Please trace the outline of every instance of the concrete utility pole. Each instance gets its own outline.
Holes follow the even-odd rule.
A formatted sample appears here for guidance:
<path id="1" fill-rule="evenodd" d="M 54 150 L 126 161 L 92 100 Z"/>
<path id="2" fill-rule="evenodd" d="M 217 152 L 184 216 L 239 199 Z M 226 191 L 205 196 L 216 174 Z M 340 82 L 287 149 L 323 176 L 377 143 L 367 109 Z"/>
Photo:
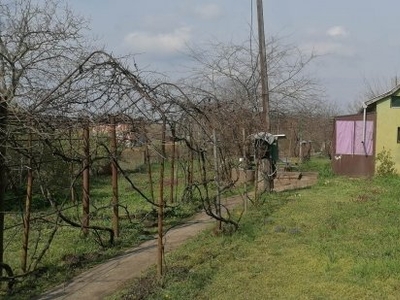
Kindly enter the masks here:
<path id="1" fill-rule="evenodd" d="M 259 48 L 260 70 L 262 94 L 262 101 L 263 105 L 262 120 L 265 124 L 264 125 L 265 132 L 270 133 L 271 127 L 270 121 L 269 98 L 268 78 L 266 56 L 265 34 L 264 31 L 263 5 L 262 0 L 257 0 L 257 12 L 258 26 Z M 264 191 L 271 192 L 273 188 L 272 167 L 271 162 L 271 158 L 267 158 L 262 160 L 261 166 L 262 170 L 264 186 Z"/>
<path id="2" fill-rule="evenodd" d="M 264 27 L 263 8 L 263 4 L 262 0 L 257 0 L 258 38 L 259 36 L 259 56 L 260 64 L 261 86 L 262 90 L 263 118 L 265 131 L 268 132 L 270 131 L 270 126 L 269 105 L 269 96 L 268 79 L 266 57 L 266 51 L 265 38 Z"/>

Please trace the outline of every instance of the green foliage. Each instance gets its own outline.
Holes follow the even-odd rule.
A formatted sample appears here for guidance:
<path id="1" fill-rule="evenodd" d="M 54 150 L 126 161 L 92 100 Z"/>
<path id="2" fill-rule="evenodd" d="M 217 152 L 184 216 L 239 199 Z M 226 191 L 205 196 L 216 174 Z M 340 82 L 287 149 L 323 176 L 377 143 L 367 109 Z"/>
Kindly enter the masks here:
<path id="1" fill-rule="evenodd" d="M 320 176 L 327 177 L 332 177 L 333 175 L 331 164 L 331 162 L 329 159 L 325 158 L 316 157 L 312 157 L 311 159 L 306 161 L 301 164 L 301 171 L 314 172 L 318 172 Z"/>
<path id="2" fill-rule="evenodd" d="M 319 174 L 320 178 L 330 178 L 334 177 L 334 175 L 330 161 L 329 162 L 324 164 L 319 171 Z"/>
<path id="3" fill-rule="evenodd" d="M 321 179 L 328 179 L 334 177 L 334 174 L 332 170 L 331 162 L 328 158 L 312 157 L 311 159 L 305 162 L 301 165 L 301 171 L 306 172 L 318 172 L 320 180 Z"/>
<path id="4" fill-rule="evenodd" d="M 383 150 L 377 154 L 376 159 L 378 164 L 377 167 L 376 173 L 380 176 L 387 176 L 394 175 L 396 174 L 395 163 L 391 154 L 391 150 L 390 149 L 386 150 L 384 147 Z"/>

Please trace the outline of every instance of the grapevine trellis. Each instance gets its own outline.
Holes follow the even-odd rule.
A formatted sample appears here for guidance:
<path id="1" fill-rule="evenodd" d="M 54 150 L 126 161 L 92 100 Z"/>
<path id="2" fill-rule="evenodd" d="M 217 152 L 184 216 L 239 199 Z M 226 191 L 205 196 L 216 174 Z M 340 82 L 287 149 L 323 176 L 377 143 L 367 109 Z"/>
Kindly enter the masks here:
<path id="1" fill-rule="evenodd" d="M 67 273 L 79 265 L 80 255 L 89 255 L 83 261 L 95 261 L 99 252 L 115 252 L 157 232 L 158 244 L 157 266 L 159 276 L 163 275 L 163 248 L 166 232 L 175 225 L 174 220 L 186 218 L 200 208 L 217 220 L 217 231 L 237 229 L 243 210 L 229 211 L 224 205 L 227 195 L 240 192 L 244 199 L 258 204 L 261 182 L 271 179 L 267 164 L 261 172 L 263 153 L 250 150 L 254 144 L 247 137 L 266 130 L 261 117 L 260 69 L 252 45 L 214 42 L 205 47 L 189 47 L 187 55 L 194 61 L 193 69 L 176 84 L 170 84 L 161 74 L 141 71 L 131 55 L 117 59 L 105 51 L 91 51 L 98 48 L 87 38 L 87 22 L 71 10 L 65 0 L 34 1 L 16 0 L 0 4 L 0 280 L 8 283 L 10 288 L 20 280 L 22 291 L 31 290 L 43 277 L 48 285 L 54 274 Z M 267 57 L 271 107 L 271 133 L 290 133 L 287 149 L 290 154 L 299 152 L 303 140 L 330 145 L 329 114 L 317 83 L 303 71 L 314 58 L 313 54 L 305 55 L 295 46 L 282 44 L 280 39 L 270 38 Z M 254 179 L 254 190 L 247 183 L 248 177 Z M 244 175 L 245 185 L 238 185 Z"/>
<path id="2" fill-rule="evenodd" d="M 39 100 L 26 99 L 9 108 L 5 141 L 8 150 L 4 162 L 8 179 L 5 192 L 12 205 L 4 212 L 6 216 L 20 214 L 22 219 L 11 218 L 4 231 L 23 231 L 20 272 L 16 272 L 4 261 L 2 265 L 9 275 L 1 278 L 12 285 L 16 279 L 35 271 L 51 247 L 51 243 L 59 228 L 67 225 L 79 229 L 78 233 L 87 236 L 92 233 L 102 247 L 111 246 L 120 233 L 120 210 L 124 210 L 124 217 L 130 218 L 131 213 L 125 203 L 119 203 L 119 179 L 128 182 L 130 191 L 152 206 L 158 213 L 158 238 L 159 242 L 158 271 L 160 276 L 163 272 L 163 239 L 165 231 L 163 219 L 165 209 L 177 207 L 184 201 L 197 201 L 205 211 L 219 221 L 219 230 L 222 223 L 229 224 L 237 228 L 240 217 L 233 217 L 221 202 L 221 196 L 234 186 L 235 180 L 231 178 L 231 170 L 245 150 L 246 141 L 233 139 L 224 132 L 223 119 L 229 119 L 228 113 L 221 109 L 212 113 L 218 99 L 208 99 L 207 106 L 202 99 L 191 98 L 176 85 L 161 83 L 150 86 L 141 79 L 138 71 L 132 72 L 108 54 L 100 51 L 90 54 L 79 66 L 64 77 L 57 86 L 36 94 Z M 105 207 L 93 206 L 94 197 L 91 193 L 91 178 L 99 174 L 109 174 L 112 197 Z M 136 167 L 147 169 L 149 186 L 143 187 L 136 183 L 134 173 L 124 167 L 120 156 L 129 150 L 139 152 L 140 159 Z M 93 216 L 104 210 L 110 210 L 110 223 L 106 225 L 92 222 Z M 40 224 L 53 224 L 45 235 Z M 154 163 L 159 167 L 157 177 L 152 170 Z M 30 234 L 33 223 L 37 231 L 34 235 Z M 239 125 L 231 127 L 239 132 L 243 129 Z M 166 174 L 165 165 L 168 161 L 170 173 Z M 77 212 L 73 215 L 63 213 L 71 210 Z M 44 215 L 37 207 L 46 208 Z M 182 187 L 180 192 L 177 188 L 178 180 Z M 177 169 L 182 175 L 177 177 Z M 104 233 L 109 237 L 104 241 Z"/>

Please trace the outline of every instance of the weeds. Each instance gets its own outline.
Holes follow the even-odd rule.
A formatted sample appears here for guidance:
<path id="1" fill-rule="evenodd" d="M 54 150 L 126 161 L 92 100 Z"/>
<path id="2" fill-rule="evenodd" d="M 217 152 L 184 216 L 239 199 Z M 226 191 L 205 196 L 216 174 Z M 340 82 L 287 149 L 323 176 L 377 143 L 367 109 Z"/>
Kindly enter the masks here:
<path id="1" fill-rule="evenodd" d="M 391 154 L 391 149 L 387 150 L 383 147 L 382 151 L 377 154 L 376 159 L 378 164 L 377 165 L 377 169 L 376 171 L 377 175 L 382 176 L 387 176 L 394 175 L 396 174 L 395 163 Z"/>

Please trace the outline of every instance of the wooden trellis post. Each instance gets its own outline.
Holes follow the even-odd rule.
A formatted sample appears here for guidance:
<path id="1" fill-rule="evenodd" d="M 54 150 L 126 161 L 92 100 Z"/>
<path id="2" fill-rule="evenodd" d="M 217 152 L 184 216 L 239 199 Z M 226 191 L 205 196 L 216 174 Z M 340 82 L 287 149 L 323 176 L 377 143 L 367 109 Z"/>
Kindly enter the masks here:
<path id="1" fill-rule="evenodd" d="M 74 173 L 74 161 L 72 160 L 69 162 L 70 182 L 71 186 L 70 187 L 70 191 L 71 201 L 74 205 L 76 201 L 76 199 L 74 183 L 75 178 Z M 69 127 L 68 129 L 69 149 L 69 154 L 72 159 L 73 156 L 74 146 L 72 140 L 73 140 L 73 136 L 72 131 L 73 131 L 72 127 Z"/>
<path id="2" fill-rule="evenodd" d="M 26 194 L 25 211 L 23 219 L 23 228 L 24 226 L 23 239 L 22 251 L 21 262 L 21 268 L 24 273 L 26 272 L 28 252 L 29 237 L 30 231 L 30 217 L 32 198 L 33 177 L 32 162 L 32 133 L 29 128 L 28 141 L 27 148 L 29 153 L 27 169 L 28 169 L 27 176 L 27 187 Z"/>
<path id="3" fill-rule="evenodd" d="M 152 176 L 151 159 L 149 147 L 147 143 L 146 142 L 145 149 L 145 154 L 146 158 L 148 175 L 150 187 L 151 199 L 154 203 L 155 198 L 154 195 L 154 189 Z"/>
<path id="4" fill-rule="evenodd" d="M 193 185 L 194 177 L 194 173 L 193 175 L 194 169 L 194 159 L 193 150 L 191 149 L 189 149 L 188 170 L 188 185 L 191 186 Z M 190 141 L 192 147 L 193 145 L 193 135 L 191 131 L 190 133 Z"/>
<path id="5" fill-rule="evenodd" d="M 3 264 L 4 262 L 4 252 L 5 248 L 4 237 L 5 213 L 5 194 L 7 182 L 7 164 L 6 160 L 7 148 L 7 142 L 8 136 L 7 134 L 8 130 L 7 126 L 8 122 L 8 102 L 6 96 L 0 95 L 0 264 Z M 3 274 L 3 269 L 2 265 L 0 265 L 0 276 L 4 275 Z"/>
<path id="6" fill-rule="evenodd" d="M 217 141 L 217 137 L 215 129 L 213 129 L 213 145 L 214 165 L 214 169 L 215 175 L 214 173 L 215 183 L 217 188 L 216 203 L 216 213 L 220 220 L 218 220 L 218 230 L 220 231 L 222 230 L 222 226 L 221 217 L 222 217 L 221 212 L 221 197 L 219 169 L 218 148 Z"/>
<path id="7" fill-rule="evenodd" d="M 170 188 L 170 203 L 173 203 L 174 201 L 174 195 L 175 177 L 175 158 L 176 146 L 175 141 L 174 139 L 172 143 L 171 166 L 170 175 L 171 179 Z"/>
<path id="8" fill-rule="evenodd" d="M 163 275 L 163 258 L 164 254 L 163 235 L 163 229 L 164 207 L 164 177 L 165 159 L 166 153 L 165 149 L 166 131 L 166 121 L 164 116 L 163 121 L 162 127 L 161 150 L 161 154 L 160 179 L 159 193 L 158 210 L 158 240 L 157 263 L 157 274 L 160 279 Z"/>
<path id="9" fill-rule="evenodd" d="M 89 124 L 87 123 L 83 129 L 83 148 L 84 156 L 83 163 L 82 182 L 83 180 L 82 187 L 83 187 L 82 192 L 82 203 L 83 207 L 82 224 L 82 231 L 86 236 L 89 232 L 88 228 L 89 224 L 89 212 L 90 190 L 90 152 L 89 129 Z"/>
<path id="10" fill-rule="evenodd" d="M 111 163 L 112 179 L 112 201 L 113 215 L 112 219 L 114 235 L 115 237 L 119 237 L 119 208 L 118 203 L 119 205 L 118 192 L 118 179 L 117 156 L 117 144 L 116 129 L 116 125 L 115 116 L 110 116 L 111 126 L 110 134 L 111 146 L 111 151 L 112 159 Z"/>

